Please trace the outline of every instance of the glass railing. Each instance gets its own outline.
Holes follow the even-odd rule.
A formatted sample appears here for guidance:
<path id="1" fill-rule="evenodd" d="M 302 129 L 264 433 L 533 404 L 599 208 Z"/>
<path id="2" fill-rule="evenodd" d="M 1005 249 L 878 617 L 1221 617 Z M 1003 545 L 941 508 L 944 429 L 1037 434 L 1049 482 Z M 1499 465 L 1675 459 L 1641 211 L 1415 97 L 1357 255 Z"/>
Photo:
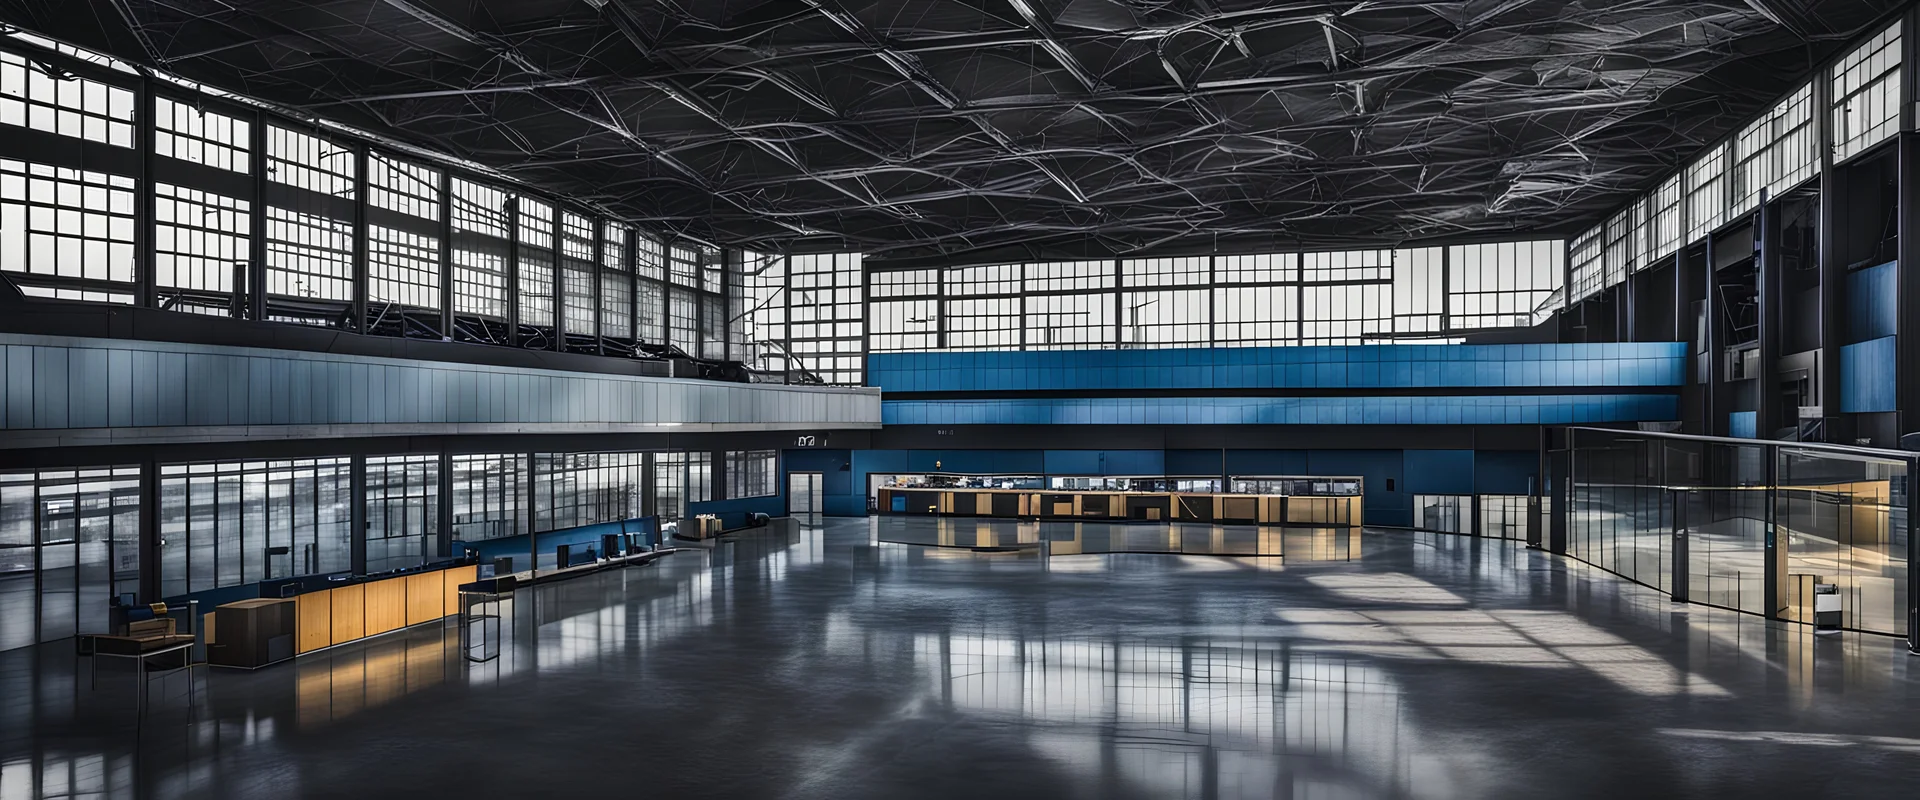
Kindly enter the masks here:
<path id="1" fill-rule="evenodd" d="M 1554 493 L 1565 503 L 1564 553 L 1624 578 L 1671 594 L 1675 598 L 1784 620 L 1813 623 L 1814 586 L 1832 584 L 1842 599 L 1841 628 L 1909 637 L 1916 611 L 1910 564 L 1914 554 L 1909 480 L 1920 454 L 1808 443 L 1714 438 L 1634 431 L 1569 428 L 1564 459 L 1555 459 Z"/>

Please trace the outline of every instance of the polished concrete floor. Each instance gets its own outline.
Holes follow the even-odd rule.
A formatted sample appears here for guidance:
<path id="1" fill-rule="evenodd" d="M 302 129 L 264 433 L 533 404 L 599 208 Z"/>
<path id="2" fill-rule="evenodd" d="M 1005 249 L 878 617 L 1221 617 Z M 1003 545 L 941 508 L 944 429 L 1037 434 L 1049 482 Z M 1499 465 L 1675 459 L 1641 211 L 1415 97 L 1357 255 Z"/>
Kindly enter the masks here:
<path id="1" fill-rule="evenodd" d="M 831 519 L 824 530 L 754 535 L 676 554 L 651 567 L 614 571 L 519 593 L 498 659 L 469 664 L 453 627 L 424 627 L 254 673 L 202 672 L 191 708 L 184 676 L 156 680 L 149 714 L 130 713 L 132 674 L 103 670 L 93 691 L 68 647 L 0 652 L 0 796 L 202 797 L 1119 798 L 1912 798 L 1920 795 L 1920 663 L 1892 638 L 1853 634 L 1830 638 L 1724 611 L 1678 605 L 1590 568 L 1497 541 L 1405 533 L 1288 532 L 1282 557 L 993 553 L 878 542 L 876 522 Z"/>

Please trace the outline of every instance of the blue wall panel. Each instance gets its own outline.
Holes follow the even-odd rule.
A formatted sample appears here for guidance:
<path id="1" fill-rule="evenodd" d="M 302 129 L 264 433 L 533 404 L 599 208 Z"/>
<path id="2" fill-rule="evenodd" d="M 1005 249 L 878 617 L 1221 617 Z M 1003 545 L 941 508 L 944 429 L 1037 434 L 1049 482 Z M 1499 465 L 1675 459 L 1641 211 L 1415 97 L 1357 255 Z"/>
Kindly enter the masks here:
<path id="1" fill-rule="evenodd" d="M 1531 492 L 1532 480 L 1538 471 L 1538 454 L 1534 451 L 1477 451 L 1474 457 L 1474 470 L 1475 492 L 1485 494 L 1525 495 Z"/>
<path id="2" fill-rule="evenodd" d="M 868 359 L 868 384 L 893 392 L 938 392 L 1114 389 L 1245 388 L 1331 388 L 1680 386 L 1685 362 L 1684 343 L 1597 343 L 1587 344 L 1435 345 L 1388 345 L 1138 350 L 1022 351 L 872 354 Z"/>
<path id="3" fill-rule="evenodd" d="M 1667 394 L 1629 395 L 1594 395 L 1300 398 L 1266 397 L 1168 398 L 1056 398 L 957 400 L 884 400 L 881 417 L 886 425 L 976 425 L 1104 424 L 1113 425 L 1200 424 L 1556 424 L 1676 420 L 1677 397 Z"/>
<path id="4" fill-rule="evenodd" d="M 1757 438 L 1757 412 L 1749 411 L 1729 412 L 1729 436 L 1736 438 Z"/>
<path id="5" fill-rule="evenodd" d="M 1183 450 L 1176 449 L 1165 451 L 1165 464 L 1166 474 L 1170 476 L 1216 476 L 1224 473 L 1223 451 L 1211 449 L 1201 450 Z"/>
<path id="6" fill-rule="evenodd" d="M 1404 473 L 1407 479 L 1407 494 L 1468 494 L 1474 490 L 1475 453 L 1470 450 L 1405 450 L 1404 455 Z"/>
<path id="7" fill-rule="evenodd" d="M 1261 476 L 1310 476 L 1307 451 L 1303 450 L 1227 450 L 1226 455 L 1227 474 L 1232 475 Z"/>
<path id="8" fill-rule="evenodd" d="M 1893 411 L 1896 406 L 1896 360 L 1895 337 L 1890 336 L 1867 341 L 1841 347 L 1841 411 L 1848 413 L 1879 412 Z"/>
<path id="9" fill-rule="evenodd" d="M 1047 450 L 1045 454 L 1044 475 L 1091 475 L 1158 476 L 1166 474 L 1165 450 Z"/>
<path id="10" fill-rule="evenodd" d="M 786 500 L 782 493 L 770 496 L 712 501 L 696 501 L 687 503 L 685 515 L 689 518 L 703 514 L 709 514 L 721 518 L 723 529 L 730 530 L 746 527 L 749 513 L 763 513 L 771 517 L 783 516 L 787 513 Z"/>
<path id="11" fill-rule="evenodd" d="M 1850 312 L 1847 316 L 1847 343 L 1857 343 L 1897 334 L 1897 264 L 1892 262 L 1851 272 L 1846 279 Z"/>
<path id="12" fill-rule="evenodd" d="M 973 474 L 1042 474 L 1045 468 L 1042 451 L 1036 450 L 916 450 L 908 451 L 908 472 L 943 472 Z"/>

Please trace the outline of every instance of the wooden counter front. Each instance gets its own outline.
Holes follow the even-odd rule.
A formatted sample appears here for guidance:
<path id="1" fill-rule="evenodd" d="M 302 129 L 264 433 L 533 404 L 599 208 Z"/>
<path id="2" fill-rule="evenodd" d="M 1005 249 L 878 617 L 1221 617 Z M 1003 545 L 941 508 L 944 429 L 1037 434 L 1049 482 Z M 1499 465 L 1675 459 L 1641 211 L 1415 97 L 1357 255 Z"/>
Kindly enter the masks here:
<path id="1" fill-rule="evenodd" d="M 458 586 L 475 581 L 476 567 L 468 565 L 353 584 L 296 596 L 296 653 L 305 653 L 440 619 L 458 611 Z"/>

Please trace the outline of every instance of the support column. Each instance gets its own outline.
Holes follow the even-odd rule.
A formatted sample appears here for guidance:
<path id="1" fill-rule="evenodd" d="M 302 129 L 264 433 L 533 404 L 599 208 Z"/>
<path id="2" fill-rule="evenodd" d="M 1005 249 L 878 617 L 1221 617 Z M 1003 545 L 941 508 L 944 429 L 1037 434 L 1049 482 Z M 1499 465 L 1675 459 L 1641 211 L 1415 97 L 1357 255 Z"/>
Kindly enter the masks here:
<path id="1" fill-rule="evenodd" d="M 1562 434 L 1566 437 L 1561 449 L 1552 454 L 1555 467 L 1553 474 L 1550 515 L 1550 527 L 1547 544 L 1549 552 L 1562 555 L 1567 552 L 1568 532 L 1567 517 L 1571 506 L 1572 460 L 1571 456 L 1573 440 L 1571 434 Z"/>
<path id="2" fill-rule="evenodd" d="M 1782 302 L 1782 279 L 1780 265 L 1780 215 L 1778 206 L 1763 188 L 1755 218 L 1756 282 L 1759 329 L 1758 333 L 1759 371 L 1756 381 L 1757 397 L 1755 431 L 1758 439 L 1771 439 L 1774 431 L 1784 426 L 1785 410 L 1781 408 L 1778 363 L 1781 356 Z"/>
<path id="3" fill-rule="evenodd" d="M 1914 216 L 1920 209 L 1920 133 L 1916 133 L 1916 96 L 1920 91 L 1914 82 L 1920 79 L 1920 62 L 1908 55 L 1901 64 L 1900 125 L 1898 156 L 1896 287 L 1897 291 L 1895 436 L 1900 437 L 1915 430 L 1916 423 L 1920 423 L 1920 335 L 1911 335 L 1907 329 L 1920 316 L 1920 220 Z M 1920 35 L 1915 11 L 1910 10 L 1902 19 L 1902 40 L 1909 49 Z M 1889 446 L 1898 446 L 1897 439 Z"/>
<path id="4" fill-rule="evenodd" d="M 441 245 L 439 256 L 439 271 L 440 275 L 439 296 L 441 319 L 439 326 L 443 341 L 454 341 L 455 313 L 454 268 L 452 256 L 453 248 L 453 211 L 451 170 L 442 168 L 439 186 L 440 206 L 440 219 L 439 234 Z"/>
<path id="5" fill-rule="evenodd" d="M 1766 483 L 1764 494 L 1763 522 L 1764 526 L 1763 539 L 1764 546 L 1763 559 L 1762 616 L 1768 619 L 1780 619 L 1786 567 L 1784 554 L 1779 546 L 1777 533 L 1778 465 L 1778 452 L 1776 448 L 1763 447 L 1760 452 L 1765 460 L 1764 471 Z"/>
<path id="6" fill-rule="evenodd" d="M 507 235 L 505 264 L 507 344 L 516 348 L 521 346 L 519 296 L 519 195 L 509 195 L 505 204 L 507 228 Z"/>
<path id="7" fill-rule="evenodd" d="M 1724 338 L 1720 331 L 1721 306 L 1718 271 L 1715 267 L 1715 239 L 1710 233 L 1704 240 L 1704 271 L 1705 301 L 1703 307 L 1705 317 L 1703 350 L 1706 362 L 1704 393 L 1705 403 L 1703 434 L 1711 436 L 1725 436 L 1728 432 L 1727 416 L 1722 399 L 1725 394 L 1721 387 L 1723 372 L 1722 354 Z"/>
<path id="8" fill-rule="evenodd" d="M 139 493 L 139 530 L 138 545 L 140 561 L 137 592 L 138 601 L 144 603 L 158 602 L 161 598 L 161 562 L 163 554 L 159 486 L 161 478 L 157 461 L 150 453 L 140 462 Z"/>
<path id="9" fill-rule="evenodd" d="M 1689 602 L 1689 577 L 1690 573 L 1687 519 L 1688 498 L 1686 490 L 1675 489 L 1670 493 L 1673 506 L 1673 522 L 1671 544 L 1671 601 L 1676 602 Z"/>
<path id="10" fill-rule="evenodd" d="M 595 218 L 588 218 L 593 227 L 591 232 L 593 239 L 590 275 L 592 305 L 591 309 L 595 354 L 604 354 L 605 320 L 603 315 L 604 279 L 603 269 L 606 256 L 605 226 L 602 220 Z"/>
<path id="11" fill-rule="evenodd" d="M 538 477 L 539 465 L 536 453 L 526 453 L 527 465 L 526 475 L 528 483 L 527 490 L 528 504 L 525 517 L 529 548 L 531 577 L 537 578 L 537 570 L 539 546 L 537 540 L 537 526 L 538 510 L 543 504 L 543 499 L 540 495 Z"/>
<path id="12" fill-rule="evenodd" d="M 370 164 L 368 146 L 364 144 L 355 145 L 354 154 L 356 165 L 354 178 L 355 186 L 353 196 L 352 320 L 351 329 L 357 332 L 365 332 L 367 327 L 367 307 L 369 292 L 369 276 L 368 171 Z"/>
<path id="13" fill-rule="evenodd" d="M 350 464 L 350 488 L 349 492 L 350 536 L 349 546 L 350 566 L 353 575 L 366 575 L 366 543 L 368 522 L 366 508 L 367 482 L 365 455 L 353 455 Z"/>
<path id="14" fill-rule="evenodd" d="M 551 285 L 552 333 L 549 349 L 556 352 L 566 352 L 566 316 L 565 289 L 567 271 L 564 244 L 563 212 L 560 202 L 554 202 L 551 206 L 552 215 L 550 221 L 552 233 L 550 252 L 552 281 Z"/>
<path id="15" fill-rule="evenodd" d="M 435 552 L 438 557 L 445 558 L 453 555 L 451 547 L 453 532 L 452 459 L 446 445 L 442 444 L 438 453 L 437 490 L 437 531 L 438 545 Z"/>
<path id="16" fill-rule="evenodd" d="M 1821 170 L 1819 177 L 1819 216 L 1816 240 L 1819 276 L 1819 327 L 1820 331 L 1818 393 L 1825 430 L 1824 439 L 1829 442 L 1844 442 L 1850 438 L 1841 429 L 1841 410 L 1840 348 L 1845 332 L 1846 265 L 1841 261 L 1836 237 L 1841 211 L 1842 182 L 1833 165 L 1831 129 L 1827 109 L 1831 107 L 1831 86 L 1829 81 L 1814 80 L 1815 121 Z"/>
<path id="17" fill-rule="evenodd" d="M 256 112 L 250 124 L 251 176 L 252 188 L 249 249 L 246 273 L 246 318 L 258 321 L 267 318 L 267 182 L 268 167 L 267 154 L 267 115 Z M 243 287 L 235 286 L 233 291 L 240 292 Z"/>
<path id="18" fill-rule="evenodd" d="M 155 269 L 156 211 L 152 164 L 155 150 L 155 123 L 157 112 L 153 80 L 143 75 L 136 98 L 138 111 L 135 115 L 135 149 L 138 157 L 139 169 L 135 189 L 134 278 L 137 283 L 136 302 L 141 306 L 151 308 L 159 304 Z"/>

